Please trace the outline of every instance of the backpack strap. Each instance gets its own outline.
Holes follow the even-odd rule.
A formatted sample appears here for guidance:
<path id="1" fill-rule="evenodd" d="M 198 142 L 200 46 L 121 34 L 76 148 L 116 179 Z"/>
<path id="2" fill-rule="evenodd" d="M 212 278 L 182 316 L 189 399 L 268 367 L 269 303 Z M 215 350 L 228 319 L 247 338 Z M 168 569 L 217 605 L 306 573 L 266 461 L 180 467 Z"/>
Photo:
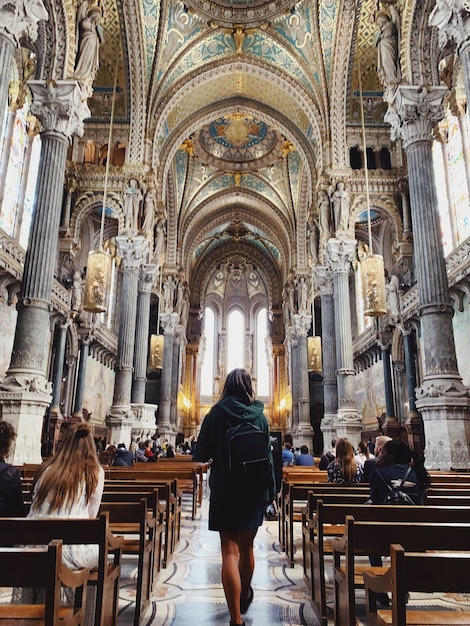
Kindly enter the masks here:
<path id="1" fill-rule="evenodd" d="M 380 469 L 376 467 L 376 472 L 387 487 L 388 490 L 392 493 L 394 493 L 394 489 L 391 486 L 385 479 L 379 470 Z M 411 466 L 409 466 L 406 472 L 397 488 L 403 488 L 406 481 L 411 472 Z"/>

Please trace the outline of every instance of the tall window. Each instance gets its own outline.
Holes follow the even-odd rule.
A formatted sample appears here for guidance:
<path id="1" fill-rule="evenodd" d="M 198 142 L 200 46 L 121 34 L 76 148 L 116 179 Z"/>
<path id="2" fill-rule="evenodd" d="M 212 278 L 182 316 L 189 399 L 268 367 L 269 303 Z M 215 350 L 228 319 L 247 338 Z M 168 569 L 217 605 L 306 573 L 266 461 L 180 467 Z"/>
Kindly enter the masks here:
<path id="1" fill-rule="evenodd" d="M 201 395 L 212 396 L 214 391 L 213 387 L 214 379 L 214 358 L 215 336 L 215 318 L 213 310 L 211 308 L 207 307 L 204 312 L 204 329 L 203 333 L 204 341 L 204 351 L 201 372 Z"/>
<path id="2" fill-rule="evenodd" d="M 270 380 L 269 371 L 269 353 L 270 347 L 268 339 L 267 314 L 267 310 L 264 308 L 259 311 L 257 316 L 256 331 L 256 357 L 257 391 L 257 395 L 262 396 L 268 396 L 270 392 L 269 384 Z"/>
<path id="3" fill-rule="evenodd" d="M 228 341 L 227 352 L 227 372 L 229 372 L 235 368 L 245 368 L 245 362 L 244 348 L 245 342 L 245 332 L 244 317 L 239 310 L 234 310 L 228 315 L 227 332 Z"/>

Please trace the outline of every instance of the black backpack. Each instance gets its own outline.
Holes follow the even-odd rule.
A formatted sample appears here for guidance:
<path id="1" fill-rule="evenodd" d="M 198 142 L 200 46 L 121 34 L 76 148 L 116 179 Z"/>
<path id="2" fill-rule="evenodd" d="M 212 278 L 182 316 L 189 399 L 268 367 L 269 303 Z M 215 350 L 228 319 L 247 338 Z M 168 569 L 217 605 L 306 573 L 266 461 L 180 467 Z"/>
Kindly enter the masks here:
<path id="1" fill-rule="evenodd" d="M 226 432 L 225 439 L 225 448 L 226 472 L 233 487 L 251 491 L 259 491 L 272 487 L 272 469 L 269 457 L 268 441 L 265 433 L 251 422 L 244 421 L 235 426 L 231 426 Z"/>
<path id="2" fill-rule="evenodd" d="M 382 504 L 387 505 L 416 505 L 410 494 L 404 491 L 404 485 L 411 471 L 411 467 L 408 467 L 406 473 L 397 485 L 392 485 L 388 483 L 380 472 L 378 468 L 375 470 L 387 487 L 387 494 Z"/>

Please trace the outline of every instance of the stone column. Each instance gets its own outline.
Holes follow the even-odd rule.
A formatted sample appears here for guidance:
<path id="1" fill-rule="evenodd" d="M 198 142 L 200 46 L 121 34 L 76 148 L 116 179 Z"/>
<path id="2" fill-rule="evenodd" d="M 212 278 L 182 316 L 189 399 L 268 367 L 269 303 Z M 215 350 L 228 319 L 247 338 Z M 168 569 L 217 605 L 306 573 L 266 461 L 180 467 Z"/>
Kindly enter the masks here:
<path id="1" fill-rule="evenodd" d="M 417 382 L 415 362 L 416 347 L 414 337 L 411 326 L 404 324 L 403 330 L 405 365 L 405 370 L 408 400 L 409 407 L 407 420 L 404 425 L 407 433 L 408 440 L 408 444 L 419 453 L 423 452 L 424 448 L 421 448 L 421 442 L 423 437 L 422 428 L 422 420 L 416 406 L 416 398 L 415 393 L 417 386 Z"/>
<path id="2" fill-rule="evenodd" d="M 20 241 L 24 209 L 24 205 L 26 193 L 29 174 L 29 170 L 34 139 L 40 131 L 40 125 L 34 116 L 30 116 L 27 121 L 27 136 L 23 169 L 23 173 L 20 184 L 21 186 L 18 201 L 18 209 L 13 238 L 17 241 Z"/>
<path id="3" fill-rule="evenodd" d="M 392 418 L 395 422 L 395 414 L 393 398 L 392 377 L 392 373 L 390 359 L 390 343 L 381 344 L 381 352 L 383 368 L 386 409 L 386 421 Z"/>
<path id="4" fill-rule="evenodd" d="M 0 384 L 0 401 L 3 419 L 11 422 L 17 433 L 16 446 L 12 453 L 11 459 L 14 464 L 41 463 L 41 437 L 43 418 L 51 399 L 51 386 L 46 375 L 50 328 L 49 313 L 54 272 L 56 266 L 58 249 L 58 230 L 60 218 L 63 183 L 69 139 L 74 133 L 83 134 L 83 119 L 90 116 L 88 106 L 84 103 L 76 81 L 58 81 L 47 84 L 43 81 L 30 81 L 29 85 L 33 94 L 33 112 L 42 123 L 42 149 L 38 175 L 36 203 L 32 221 L 29 243 L 25 259 L 22 287 L 17 307 L 18 314 L 11 360 L 6 376 Z"/>
<path id="5" fill-rule="evenodd" d="M 386 114 L 386 119 L 392 124 L 392 139 L 401 138 L 407 156 L 415 251 L 415 262 L 420 308 L 424 374 L 421 386 L 417 391 L 417 406 L 423 418 L 426 441 L 426 466 L 431 469 L 469 468 L 470 463 L 470 402 L 469 391 L 463 384 L 458 370 L 452 322 L 453 310 L 450 300 L 446 268 L 440 233 L 437 198 L 432 159 L 432 128 L 442 117 L 442 100 L 447 87 L 429 87 L 399 86 L 393 105 Z"/>
<path id="6" fill-rule="evenodd" d="M 89 346 L 91 342 L 91 335 L 87 332 L 80 337 L 80 352 L 77 377 L 76 383 L 74 403 L 72 418 L 76 421 L 83 421 L 83 402 L 86 378 L 86 371 L 89 352 Z"/>
<path id="7" fill-rule="evenodd" d="M 0 129 L 3 129 L 4 116 L 7 105 L 11 72 L 15 50 L 19 47 L 20 38 L 25 38 L 34 43 L 37 38 L 39 21 L 48 19 L 48 14 L 41 0 L 37 0 L 34 4 L 34 8 L 28 7 L 29 1 L 12 0 L 1 4 L 0 10 Z"/>
<path id="8" fill-rule="evenodd" d="M 144 256 L 146 239 L 139 236 L 135 237 L 117 236 L 116 240 L 119 255 L 122 259 L 123 270 L 121 298 L 121 309 L 118 342 L 117 359 L 115 369 L 115 380 L 113 402 L 106 419 L 107 432 L 107 441 L 116 445 L 120 442 L 130 441 L 132 428 L 135 416 L 130 407 L 136 330 L 136 321 L 139 269 Z"/>
<path id="9" fill-rule="evenodd" d="M 57 337 L 56 350 L 53 369 L 52 396 L 50 412 L 58 417 L 61 416 L 60 403 L 60 398 L 62 383 L 63 370 L 66 344 L 66 338 L 68 325 L 67 323 L 61 325 L 58 330 Z"/>
<path id="10" fill-rule="evenodd" d="M 7 114 L 6 126 L 0 163 L 0 210 L 2 206 L 5 190 L 6 177 L 10 160 L 11 147 L 11 143 L 16 115 L 16 107 L 13 111 L 9 106 Z"/>
<path id="11" fill-rule="evenodd" d="M 174 339 L 179 317 L 178 313 L 174 312 L 172 313 L 164 313 L 160 315 L 160 323 L 164 332 L 164 340 L 163 365 L 161 379 L 161 390 L 159 410 L 158 430 L 161 436 L 169 436 L 173 434 L 171 427 L 170 418 L 172 398 L 171 394 L 172 390 L 173 349 Z"/>
<path id="12" fill-rule="evenodd" d="M 337 365 L 336 356 L 334 302 L 333 295 L 333 278 L 331 269 L 325 266 L 316 266 L 316 283 L 320 293 L 321 300 L 322 346 L 323 385 L 324 395 L 324 415 L 321 424 L 324 440 L 324 451 L 330 448 L 330 442 L 337 435 L 335 424 L 338 407 L 338 397 L 336 373 Z"/>
<path id="13" fill-rule="evenodd" d="M 350 293 L 349 288 L 349 279 L 351 263 L 355 257 L 356 241 L 348 238 L 331 238 L 328 242 L 328 255 L 333 276 L 334 302 L 337 370 L 338 408 L 335 423 L 336 430 L 338 437 L 346 437 L 352 441 L 359 441 L 362 428 L 362 420 L 356 406 L 355 385 L 355 376 L 353 358 Z"/>
<path id="14" fill-rule="evenodd" d="M 174 337 L 173 346 L 172 374 L 171 379 L 171 397 L 170 418 L 170 422 L 173 432 L 177 432 L 179 419 L 178 414 L 178 407 L 177 402 L 179 389 L 182 347 L 183 341 L 183 328 L 178 323 Z"/>
<path id="15" fill-rule="evenodd" d="M 145 403 L 145 391 L 147 376 L 149 336 L 150 301 L 151 293 L 151 289 L 156 277 L 157 270 L 156 265 L 143 265 L 140 269 L 140 274 L 138 286 L 137 313 L 134 359 L 134 372 L 131 396 L 131 402 L 137 404 L 141 405 Z"/>
<path id="16" fill-rule="evenodd" d="M 293 325 L 291 328 L 293 335 L 293 345 L 296 358 L 292 359 L 291 382 L 293 407 L 296 406 L 297 410 L 297 419 L 293 426 L 293 436 L 295 446 L 307 445 L 313 451 L 313 429 L 310 419 L 310 403 L 308 369 L 308 358 L 307 335 L 310 328 L 312 319 L 310 315 L 297 313 L 292 316 Z"/>

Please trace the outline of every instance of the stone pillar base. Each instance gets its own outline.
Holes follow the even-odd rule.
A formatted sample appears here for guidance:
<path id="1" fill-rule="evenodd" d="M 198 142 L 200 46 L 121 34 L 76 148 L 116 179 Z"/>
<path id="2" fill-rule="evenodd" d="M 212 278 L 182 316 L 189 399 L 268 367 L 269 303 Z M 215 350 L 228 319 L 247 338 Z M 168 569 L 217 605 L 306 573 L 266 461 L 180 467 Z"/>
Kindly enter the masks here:
<path id="1" fill-rule="evenodd" d="M 425 465 L 427 469 L 437 470 L 462 469 L 467 470 L 470 466 L 470 397 L 459 397 L 439 396 L 425 398 L 416 403 L 423 420 L 426 444 L 425 449 Z"/>
<path id="2" fill-rule="evenodd" d="M 299 426 L 292 430 L 292 434 L 293 444 L 294 448 L 300 448 L 300 446 L 305 445 L 309 448 L 309 452 L 313 455 L 313 427 L 303 426 L 301 427 Z"/>
<path id="3" fill-rule="evenodd" d="M 146 439 L 151 438 L 155 433 L 157 429 L 156 420 L 156 412 L 159 406 L 155 404 L 131 404 L 132 411 L 134 412 L 135 418 L 132 430 L 132 437 L 140 437 Z"/>
<path id="4" fill-rule="evenodd" d="M 8 462 L 18 466 L 27 463 L 42 463 L 41 444 L 44 416 L 50 404 L 51 398 L 51 384 L 42 376 L 19 376 L 11 376 L 4 380 L 0 386 L 0 395 L 1 417 L 4 421 L 11 423 L 17 435 L 8 458 Z"/>
<path id="5" fill-rule="evenodd" d="M 361 434 L 363 429 L 363 425 L 360 419 L 360 417 L 357 411 L 349 410 L 339 410 L 336 416 L 335 423 L 337 438 L 347 438 L 352 444 L 355 448 L 361 439 Z"/>
<path id="6" fill-rule="evenodd" d="M 336 414 L 325 414 L 321 422 L 320 428 L 323 434 L 323 453 L 331 449 L 331 441 L 337 437 L 335 423 Z"/>
<path id="7" fill-rule="evenodd" d="M 112 444 L 117 446 L 120 443 L 125 443 L 127 448 L 129 448 L 131 440 L 131 432 L 135 422 L 135 415 L 129 405 L 112 405 L 106 418 L 107 434 L 107 445 Z"/>

